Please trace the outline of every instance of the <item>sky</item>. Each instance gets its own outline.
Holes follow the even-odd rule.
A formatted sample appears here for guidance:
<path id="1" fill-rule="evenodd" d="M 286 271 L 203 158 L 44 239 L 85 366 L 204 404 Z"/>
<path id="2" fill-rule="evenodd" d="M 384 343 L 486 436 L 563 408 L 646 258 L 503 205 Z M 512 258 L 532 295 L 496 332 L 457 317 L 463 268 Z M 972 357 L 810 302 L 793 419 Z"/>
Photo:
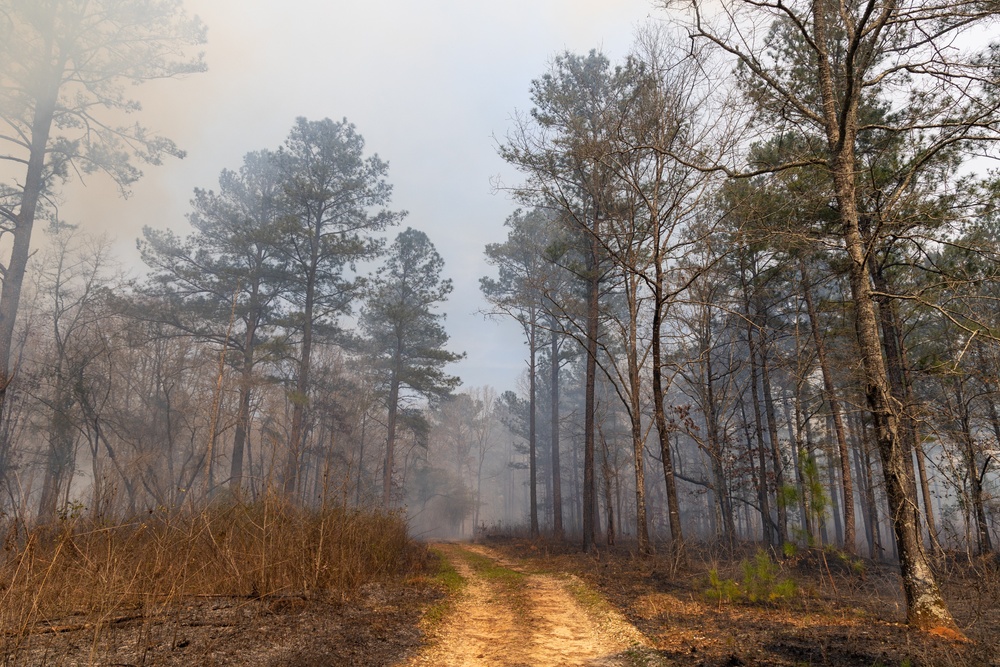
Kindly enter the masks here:
<path id="1" fill-rule="evenodd" d="M 238 169 L 246 152 L 280 146 L 297 117 L 348 119 L 365 139 L 367 151 L 387 161 L 394 190 L 392 208 L 410 212 L 402 224 L 425 231 L 445 261 L 444 276 L 454 282 L 454 291 L 444 309 L 451 350 L 468 354 L 450 369 L 468 388 L 489 385 L 500 391 L 514 389 L 525 367 L 522 333 L 512 322 L 486 319 L 478 279 L 492 272 L 483 257 L 484 245 L 506 239 L 503 221 L 517 206 L 495 183 L 516 184 L 521 178 L 497 156 L 496 147 L 510 129 L 513 112 L 530 110 L 529 83 L 544 73 L 555 55 L 567 50 L 580 53 L 599 48 L 616 63 L 626 56 L 638 25 L 664 15 L 655 0 L 354 0 L 184 0 L 186 11 L 201 18 L 209 30 L 204 52 L 209 71 L 179 79 L 147 83 L 134 92 L 144 107 L 137 119 L 152 130 L 174 140 L 188 156 L 147 168 L 124 200 L 110 183 L 96 176 L 65 188 L 60 216 L 88 231 L 112 235 L 119 259 L 137 275 L 143 269 L 134 245 L 144 226 L 189 233 L 186 217 L 194 188 L 216 188 L 221 169 Z"/>

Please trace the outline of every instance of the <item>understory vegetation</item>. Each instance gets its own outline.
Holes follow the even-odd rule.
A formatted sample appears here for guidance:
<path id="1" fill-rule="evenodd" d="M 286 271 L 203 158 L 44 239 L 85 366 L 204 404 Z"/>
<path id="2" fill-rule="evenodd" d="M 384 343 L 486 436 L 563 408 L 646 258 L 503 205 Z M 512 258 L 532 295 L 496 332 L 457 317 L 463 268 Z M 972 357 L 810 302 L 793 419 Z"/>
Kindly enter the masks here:
<path id="1" fill-rule="evenodd" d="M 421 566 L 422 550 L 407 539 L 405 523 L 399 515 L 334 506 L 307 509 L 290 503 L 280 495 L 268 494 L 255 503 L 219 503 L 197 512 L 157 510 L 126 518 L 94 518 L 87 514 L 63 517 L 53 523 L 33 526 L 9 520 L 2 524 L 3 551 L 0 560 L 0 631 L 6 661 L 17 657 L 18 647 L 35 634 L 90 629 L 95 640 L 105 629 L 124 620 L 135 622 L 177 613 L 177 609 L 195 598 L 266 600 L 339 600 L 351 597 L 367 584 L 396 578 Z"/>

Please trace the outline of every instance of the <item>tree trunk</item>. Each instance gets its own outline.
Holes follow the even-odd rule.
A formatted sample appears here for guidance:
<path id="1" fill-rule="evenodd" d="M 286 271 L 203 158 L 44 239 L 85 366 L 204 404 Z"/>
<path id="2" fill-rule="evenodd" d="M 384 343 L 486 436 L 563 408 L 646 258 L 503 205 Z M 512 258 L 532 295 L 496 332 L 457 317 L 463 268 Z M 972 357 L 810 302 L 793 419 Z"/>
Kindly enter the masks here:
<path id="1" fill-rule="evenodd" d="M 784 497 L 785 483 L 784 478 L 784 464 L 780 446 L 773 398 L 771 390 L 767 347 L 766 342 L 762 340 L 760 352 L 762 387 L 771 451 L 772 465 L 775 476 L 775 498 L 777 509 L 777 537 L 779 547 L 788 541 L 787 528 L 787 509 Z"/>
<path id="2" fill-rule="evenodd" d="M 558 334 L 553 326 L 551 333 L 550 351 L 551 359 L 550 377 L 551 403 L 551 443 L 552 491 L 553 534 L 556 539 L 561 539 L 564 534 L 562 508 L 561 470 L 560 457 L 560 425 L 559 402 L 559 347 Z"/>
<path id="3" fill-rule="evenodd" d="M 311 245 L 311 255 L 307 278 L 306 295 L 303 312 L 303 338 L 295 392 L 292 397 L 293 403 L 292 423 L 283 482 L 283 490 L 285 495 L 290 497 L 294 495 L 297 487 L 304 423 L 305 411 L 308 404 L 309 378 L 311 367 L 311 356 L 315 294 L 319 261 L 319 239 L 322 221 L 318 219 L 310 239 Z"/>
<path id="4" fill-rule="evenodd" d="M 757 487 L 759 508 L 762 523 L 763 541 L 770 546 L 775 544 L 773 525 L 770 513 L 767 477 L 766 451 L 764 443 L 763 428 L 760 410 L 760 402 L 758 384 L 758 375 L 756 346 L 754 340 L 752 320 L 747 313 L 747 339 L 749 351 L 751 396 L 754 421 L 754 431 L 757 449 L 759 474 Z"/>
<path id="5" fill-rule="evenodd" d="M 32 120 L 30 149 L 18 211 L 14 221 L 10 259 L 4 268 L 0 290 L 0 415 L 6 416 L 2 406 L 15 370 L 11 368 L 11 358 L 16 320 L 26 268 L 30 255 L 30 243 L 39 201 L 45 186 L 44 179 L 45 159 L 58 93 L 62 68 L 60 64 L 48 72 L 51 82 L 38 81 L 39 88 L 45 93 L 37 98 Z M 49 49 L 54 48 L 50 42 Z"/>
<path id="6" fill-rule="evenodd" d="M 603 489 L 605 498 L 606 512 L 606 545 L 613 546 L 616 540 L 616 530 L 613 491 L 613 484 L 614 474 L 609 457 L 609 450 L 607 442 L 601 429 L 600 436 L 602 448 L 602 467 Z"/>
<path id="7" fill-rule="evenodd" d="M 875 440 L 882 462 L 885 487 L 898 549 L 909 623 L 924 630 L 946 629 L 949 633 L 960 634 L 941 594 L 920 538 L 920 524 L 916 503 L 910 492 L 915 486 L 908 470 L 906 455 L 908 451 L 902 432 L 901 416 L 894 403 L 882 351 L 873 292 L 867 267 L 868 257 L 866 246 L 861 234 L 856 206 L 854 143 L 855 121 L 849 136 L 832 165 L 846 248 L 850 259 L 849 268 L 856 332 L 861 358 L 866 399 L 872 417 Z"/>
<path id="8" fill-rule="evenodd" d="M 636 519 L 636 532 L 639 556 L 649 555 L 650 550 L 645 489 L 644 460 L 645 444 L 642 431 L 642 399 L 640 371 L 638 356 L 638 291 L 637 279 L 631 274 L 625 277 L 627 282 L 629 309 L 628 340 L 626 346 L 628 381 L 628 407 L 633 454 L 633 464 L 635 475 Z"/>
<path id="9" fill-rule="evenodd" d="M 786 393 L 782 402 L 785 419 L 793 438 L 793 468 L 798 489 L 798 500 L 803 532 L 807 537 L 807 543 L 812 543 L 814 535 L 810 506 L 811 492 L 809 481 L 805 479 L 804 463 L 812 463 L 812 453 L 808 451 L 802 439 L 802 433 L 803 429 L 798 415 L 801 415 L 801 383 L 797 383 L 795 393 L 795 416 L 792 415 L 791 400 Z"/>
<path id="10" fill-rule="evenodd" d="M 654 422 L 657 431 L 666 490 L 670 531 L 674 553 L 679 556 L 683 551 L 683 539 L 676 482 L 674 475 L 672 456 L 669 439 L 670 430 L 665 415 L 665 391 L 663 377 L 663 365 L 661 345 L 661 335 L 663 312 L 666 306 L 663 295 L 663 270 L 661 261 L 658 257 L 654 264 L 654 287 L 651 341 L 653 410 Z M 659 242 L 657 241 L 658 251 L 659 256 Z"/>
<path id="11" fill-rule="evenodd" d="M 400 383 L 399 378 L 399 353 L 398 347 L 390 381 L 389 394 L 387 402 L 387 431 L 386 448 L 383 471 L 383 494 L 382 501 L 383 507 L 387 509 L 392 506 L 392 476 L 394 464 L 394 446 L 396 437 L 398 404 Z"/>
<path id="12" fill-rule="evenodd" d="M 860 87 L 856 90 L 850 87 L 861 82 L 853 79 L 846 82 L 848 95 L 839 94 L 845 84 L 834 71 L 834 57 L 828 51 L 831 40 L 827 5 L 814 2 L 812 12 L 817 58 L 817 82 L 822 102 L 822 117 L 825 123 L 829 167 L 839 211 L 842 238 L 849 261 L 848 266 L 856 335 L 861 359 L 862 377 L 868 409 L 871 415 L 875 440 L 882 461 L 885 484 L 898 550 L 909 624 L 924 630 L 945 629 L 945 633 L 961 637 L 941 594 L 920 538 L 919 513 L 909 491 L 915 486 L 911 477 L 907 477 L 906 445 L 902 431 L 901 416 L 893 399 L 880 338 L 874 291 L 870 281 L 869 248 L 861 232 L 856 183 L 858 164 L 855 152 L 859 123 Z M 852 52 L 850 66 L 859 56 L 859 52 Z"/>
<path id="13" fill-rule="evenodd" d="M 909 494 L 915 504 L 917 497 L 916 476 L 913 464 L 913 454 L 917 440 L 917 419 L 913 412 L 913 404 L 907 371 L 906 357 L 902 329 L 896 304 L 887 294 L 890 290 L 887 278 L 881 268 L 872 268 L 872 282 L 877 294 L 875 298 L 882 332 L 882 343 L 888 381 L 891 395 L 899 409 L 899 425 L 905 468 L 910 485 Z"/>
<path id="14" fill-rule="evenodd" d="M 250 429 L 250 419 L 252 391 L 252 383 L 254 363 L 254 338 L 256 334 L 257 314 L 254 309 L 257 295 L 254 288 L 251 300 L 251 311 L 247 314 L 243 351 L 243 361 L 240 378 L 239 399 L 239 404 L 231 463 L 229 487 L 231 492 L 238 497 L 242 494 L 243 470 L 243 460 Z"/>
<path id="15" fill-rule="evenodd" d="M 537 500 L 536 413 L 537 376 L 536 361 L 537 356 L 536 339 L 537 330 L 534 312 L 532 312 L 529 327 L 529 491 L 530 513 L 530 536 L 536 539 L 539 535 Z"/>
<path id="16" fill-rule="evenodd" d="M 735 546 L 736 535 L 734 518 L 729 490 L 722 459 L 722 444 L 719 438 L 718 422 L 710 358 L 707 362 L 707 369 L 705 387 L 705 400 L 707 407 L 705 412 L 709 455 L 711 462 L 717 499 L 724 538 L 727 544 L 731 547 Z"/>
<path id="17" fill-rule="evenodd" d="M 965 397 L 963 386 L 964 378 L 953 378 L 956 405 L 953 411 L 959 423 L 959 435 L 964 451 L 965 461 L 969 483 L 972 517 L 975 522 L 976 548 L 976 554 L 983 555 L 992 550 L 991 540 L 984 507 L 982 481 L 979 471 L 978 458 L 974 438 L 972 434 L 971 421 L 968 402 Z"/>
<path id="18" fill-rule="evenodd" d="M 587 266 L 588 273 L 587 292 L 586 351 L 585 407 L 583 505 L 582 514 L 583 548 L 584 552 L 590 552 L 594 546 L 595 536 L 595 429 L 596 407 L 596 376 L 598 347 L 599 303 L 600 289 L 598 224 L 595 218 L 593 233 L 590 238 Z"/>
<path id="19" fill-rule="evenodd" d="M 73 427 L 70 421 L 69 411 L 73 404 L 72 395 L 61 367 L 56 372 L 55 398 L 49 423 L 49 443 L 45 461 L 45 471 L 38 515 L 42 521 L 47 521 L 55 518 L 59 505 L 59 499 L 64 487 L 68 489 L 75 469 L 75 449 Z"/>
<path id="20" fill-rule="evenodd" d="M 850 467 L 850 458 L 840 404 L 834 386 L 833 378 L 827 359 L 824 340 L 820 332 L 818 317 L 812 294 L 812 287 L 806 270 L 805 261 L 799 260 L 802 288 L 807 307 L 811 330 L 823 379 L 824 395 L 830 410 L 836 436 L 839 456 L 841 479 L 841 490 L 843 501 L 843 517 L 844 533 L 843 548 L 852 555 L 856 550 L 856 535 L 853 485 Z"/>
<path id="21" fill-rule="evenodd" d="M 873 487 L 872 465 L 869 442 L 863 419 L 860 415 L 851 421 L 855 424 L 855 430 L 857 446 L 854 459 L 857 477 L 861 486 L 862 515 L 865 522 L 865 531 L 869 552 L 869 557 L 876 561 L 884 558 L 877 505 Z"/>
<path id="22" fill-rule="evenodd" d="M 926 455 L 921 443 L 917 441 L 915 449 L 920 488 L 924 507 L 924 511 L 929 537 L 930 547 L 933 554 L 939 554 L 942 550 L 938 536 L 928 477 L 926 469 Z"/>

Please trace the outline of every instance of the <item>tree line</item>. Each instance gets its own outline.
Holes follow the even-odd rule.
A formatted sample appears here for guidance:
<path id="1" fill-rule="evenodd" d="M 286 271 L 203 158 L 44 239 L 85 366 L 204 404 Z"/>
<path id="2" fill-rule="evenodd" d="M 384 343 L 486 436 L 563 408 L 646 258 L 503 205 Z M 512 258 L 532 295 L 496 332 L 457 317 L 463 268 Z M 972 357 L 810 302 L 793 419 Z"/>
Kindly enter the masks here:
<path id="1" fill-rule="evenodd" d="M 576 365 L 582 409 L 573 413 L 580 426 L 583 474 L 580 533 L 584 550 L 620 531 L 622 487 L 635 498 L 625 505 L 640 554 L 652 550 L 651 526 L 681 558 L 685 535 L 783 544 L 828 544 L 900 562 L 910 622 L 926 629 L 955 628 L 933 577 L 933 556 L 946 548 L 986 554 L 995 548 L 997 422 L 996 180 L 982 160 L 994 156 L 1000 121 L 997 51 L 986 33 L 997 18 L 991 7 L 976 3 L 699 3 L 671 3 L 668 18 L 640 32 L 630 55 L 615 66 L 600 52 L 562 54 L 531 84 L 531 111 L 518 114 L 498 151 L 525 179 L 507 187 L 525 207 L 507 220 L 508 240 L 486 248 L 500 275 L 481 284 L 493 310 L 522 323 L 528 348 L 528 438 L 532 472 L 538 465 L 538 382 L 549 372 L 551 434 L 566 426 L 558 398 L 561 364 Z M 564 531 L 556 480 L 549 505 L 553 533 Z M 559 436 L 554 437 L 548 464 L 559 478 Z M 529 526 L 538 531 L 533 471 Z M 627 458 L 628 481 L 609 441 Z"/>
<path id="2" fill-rule="evenodd" d="M 96 516 L 198 506 L 216 498 L 251 499 L 273 491 L 308 505 L 337 498 L 392 507 L 400 502 L 407 465 L 398 464 L 395 450 L 428 430 L 422 408 L 449 395 L 460 381 L 444 369 L 463 355 L 451 352 L 439 307 L 453 289 L 434 245 L 424 232 L 408 227 L 388 243 L 386 236 L 407 214 L 391 209 L 387 162 L 367 151 L 362 136 L 351 122 L 298 118 L 281 147 L 247 153 L 240 168 L 223 170 L 216 189 L 195 189 L 185 235 L 146 227 L 137 245 L 148 274 L 140 281 L 126 278 L 110 254 L 110 240 L 89 236 L 59 216 L 60 185 L 77 173 L 105 172 L 125 191 L 141 174 L 137 165 L 184 154 L 174 144 L 126 118 L 140 107 L 129 95 L 132 84 L 204 70 L 201 55 L 184 55 L 204 41 L 204 27 L 173 0 L 94 3 L 66 0 L 38 3 L 13 0 L 1 4 L 4 161 L 16 172 L 0 193 L 1 232 L 8 243 L 0 302 L 0 506 L 4 514 L 41 522 L 84 511 Z M 28 253 L 37 222 L 44 222 L 47 241 L 41 253 Z"/>

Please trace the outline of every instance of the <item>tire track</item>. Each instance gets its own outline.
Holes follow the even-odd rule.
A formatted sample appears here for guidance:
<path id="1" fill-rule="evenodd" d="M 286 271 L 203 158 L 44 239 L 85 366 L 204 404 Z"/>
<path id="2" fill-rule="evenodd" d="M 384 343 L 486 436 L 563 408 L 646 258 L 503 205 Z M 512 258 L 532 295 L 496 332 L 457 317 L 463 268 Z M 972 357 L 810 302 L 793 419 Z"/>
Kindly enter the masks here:
<path id="1" fill-rule="evenodd" d="M 407 663 L 407 667 L 431 665 L 438 667 L 608 667 L 656 664 L 642 647 L 642 635 L 619 616 L 609 611 L 598 613 L 585 609 L 569 589 L 570 581 L 554 575 L 525 573 L 514 564 L 503 560 L 493 551 L 480 545 L 441 544 L 434 547 L 441 551 L 467 583 L 452 610 L 436 631 L 431 646 Z M 521 573 L 512 585 L 511 579 L 485 576 L 469 563 L 478 556 L 498 566 Z"/>

